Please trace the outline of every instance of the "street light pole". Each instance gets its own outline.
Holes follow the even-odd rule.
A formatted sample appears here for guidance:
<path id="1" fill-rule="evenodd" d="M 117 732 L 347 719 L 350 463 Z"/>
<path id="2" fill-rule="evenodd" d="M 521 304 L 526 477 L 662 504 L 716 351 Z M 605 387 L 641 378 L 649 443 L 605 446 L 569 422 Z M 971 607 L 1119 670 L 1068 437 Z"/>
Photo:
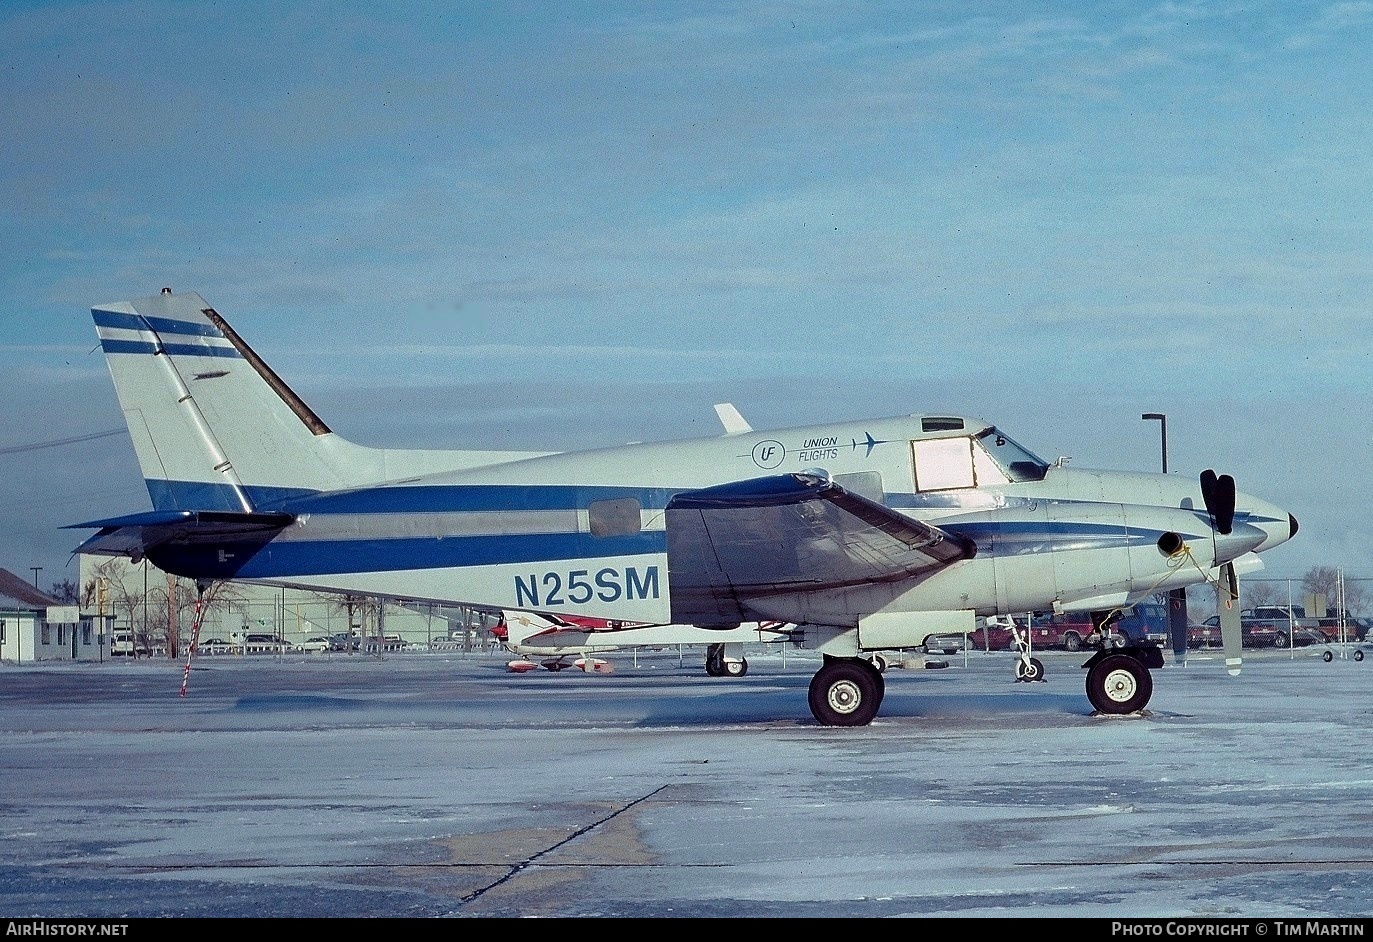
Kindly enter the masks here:
<path id="1" fill-rule="evenodd" d="M 1168 470 L 1167 442 L 1166 425 L 1166 415 L 1161 413 L 1146 413 L 1141 416 L 1142 420 L 1156 420 L 1160 422 L 1162 472 L 1166 474 Z"/>
<path id="2" fill-rule="evenodd" d="M 1179 663 L 1185 664 L 1188 638 L 1186 588 L 1178 587 L 1168 591 L 1167 617 L 1168 631 L 1175 657 Z M 1166 415 L 1162 413 L 1143 413 L 1141 419 L 1147 421 L 1158 421 L 1160 425 L 1161 449 L 1161 466 L 1164 474 L 1168 473 L 1167 439 L 1166 432 Z"/>

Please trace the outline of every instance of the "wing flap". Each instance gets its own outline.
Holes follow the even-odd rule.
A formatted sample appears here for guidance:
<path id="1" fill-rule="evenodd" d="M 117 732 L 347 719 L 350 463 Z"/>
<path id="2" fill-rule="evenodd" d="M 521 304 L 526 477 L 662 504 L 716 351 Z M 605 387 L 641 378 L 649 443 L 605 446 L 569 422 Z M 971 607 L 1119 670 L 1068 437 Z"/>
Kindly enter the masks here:
<path id="1" fill-rule="evenodd" d="M 975 545 L 956 535 L 899 514 L 881 504 L 845 490 L 822 472 L 805 472 L 750 480 L 678 494 L 667 504 L 667 541 L 673 616 L 689 612 L 696 623 L 717 619 L 722 622 L 752 620 L 746 605 L 747 598 L 789 593 L 812 592 L 907 579 L 973 556 Z"/>

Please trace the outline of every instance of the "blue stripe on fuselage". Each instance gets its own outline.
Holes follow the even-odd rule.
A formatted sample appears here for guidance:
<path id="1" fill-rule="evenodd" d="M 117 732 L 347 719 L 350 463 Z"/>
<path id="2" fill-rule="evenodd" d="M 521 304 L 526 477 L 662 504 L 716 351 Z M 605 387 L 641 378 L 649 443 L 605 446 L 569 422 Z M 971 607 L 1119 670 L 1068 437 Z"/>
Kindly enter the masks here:
<path id="1" fill-rule="evenodd" d="M 273 541 L 244 561 L 231 575 L 237 578 L 269 578 L 283 576 L 458 568 L 577 559 L 597 559 L 637 555 L 660 554 L 666 551 L 666 532 L 651 531 L 623 537 L 595 537 L 589 534 L 542 534 L 538 535 L 429 538 L 407 538 L 339 541 Z M 205 547 L 191 547 L 187 552 L 192 555 L 211 551 Z"/>

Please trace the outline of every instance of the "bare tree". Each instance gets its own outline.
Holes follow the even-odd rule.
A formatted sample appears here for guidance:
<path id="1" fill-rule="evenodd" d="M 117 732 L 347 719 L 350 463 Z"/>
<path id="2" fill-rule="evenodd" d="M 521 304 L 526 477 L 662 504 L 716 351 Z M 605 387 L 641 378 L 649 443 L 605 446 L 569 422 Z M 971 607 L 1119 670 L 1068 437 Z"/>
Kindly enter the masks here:
<path id="1" fill-rule="evenodd" d="M 77 603 L 79 596 L 77 584 L 71 580 L 67 579 L 60 582 L 53 583 L 49 594 L 60 601 L 67 604 Z"/>
<path id="2" fill-rule="evenodd" d="M 147 610 L 145 603 L 146 597 L 141 586 L 132 587 L 124 581 L 129 570 L 120 557 L 112 557 L 94 566 L 95 577 L 90 584 L 90 590 L 93 596 L 98 596 L 99 586 L 104 585 L 105 599 L 111 606 L 111 612 L 126 619 L 133 645 L 132 656 L 136 658 L 141 653 L 151 651 L 151 640 L 149 627 L 146 619 L 139 619 Z"/>
<path id="3" fill-rule="evenodd" d="M 198 594 L 194 580 L 166 574 L 166 584 L 149 590 L 149 609 L 157 609 L 156 634 L 164 639 L 168 658 L 177 659 L 182 653 L 182 625 L 187 629 L 193 628 Z M 216 581 L 210 583 L 200 600 L 202 621 L 214 613 L 226 610 L 232 603 L 241 599 L 243 594 L 240 588 L 227 581 Z"/>
<path id="4" fill-rule="evenodd" d="M 1241 589 L 1240 593 L 1241 605 L 1246 608 L 1279 604 L 1277 589 L 1273 583 L 1264 581 L 1251 581 L 1246 583 L 1241 580 Z"/>
<path id="5" fill-rule="evenodd" d="M 348 653 L 352 653 L 354 646 L 352 642 L 355 637 L 360 644 L 369 637 L 369 625 L 375 626 L 379 600 L 373 597 L 347 593 L 316 593 L 316 597 L 328 603 L 335 611 L 345 614 L 348 627 L 347 634 L 349 641 L 347 648 Z"/>
<path id="6" fill-rule="evenodd" d="M 1338 608 L 1338 586 L 1340 579 L 1338 568 L 1326 566 L 1316 566 L 1308 570 L 1303 579 L 1302 588 L 1304 594 L 1324 597 L 1326 610 L 1308 612 L 1307 615 L 1324 618 L 1329 610 Z"/>
<path id="7" fill-rule="evenodd" d="M 1344 583 L 1344 594 L 1346 611 L 1350 614 L 1360 614 L 1367 610 L 1368 604 L 1368 594 L 1362 582 L 1346 579 Z"/>

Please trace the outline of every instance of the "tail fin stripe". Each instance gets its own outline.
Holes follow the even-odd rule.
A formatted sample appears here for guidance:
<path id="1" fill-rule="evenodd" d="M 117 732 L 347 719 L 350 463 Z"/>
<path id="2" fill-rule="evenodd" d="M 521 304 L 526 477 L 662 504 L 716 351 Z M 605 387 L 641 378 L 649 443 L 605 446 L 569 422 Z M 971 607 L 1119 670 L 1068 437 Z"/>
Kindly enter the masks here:
<path id="1" fill-rule="evenodd" d="M 152 331 L 162 336 L 197 336 L 215 338 L 221 338 L 221 333 L 213 325 L 206 323 L 198 323 L 168 318 L 135 314 L 99 309 L 93 309 L 92 314 L 97 328 L 121 329 L 142 332 Z"/>
<path id="2" fill-rule="evenodd" d="M 242 359 L 241 355 L 231 347 L 177 344 L 169 345 L 146 341 L 122 340 L 101 338 L 102 351 L 106 353 L 153 354 L 161 351 L 173 356 L 204 356 Z"/>

